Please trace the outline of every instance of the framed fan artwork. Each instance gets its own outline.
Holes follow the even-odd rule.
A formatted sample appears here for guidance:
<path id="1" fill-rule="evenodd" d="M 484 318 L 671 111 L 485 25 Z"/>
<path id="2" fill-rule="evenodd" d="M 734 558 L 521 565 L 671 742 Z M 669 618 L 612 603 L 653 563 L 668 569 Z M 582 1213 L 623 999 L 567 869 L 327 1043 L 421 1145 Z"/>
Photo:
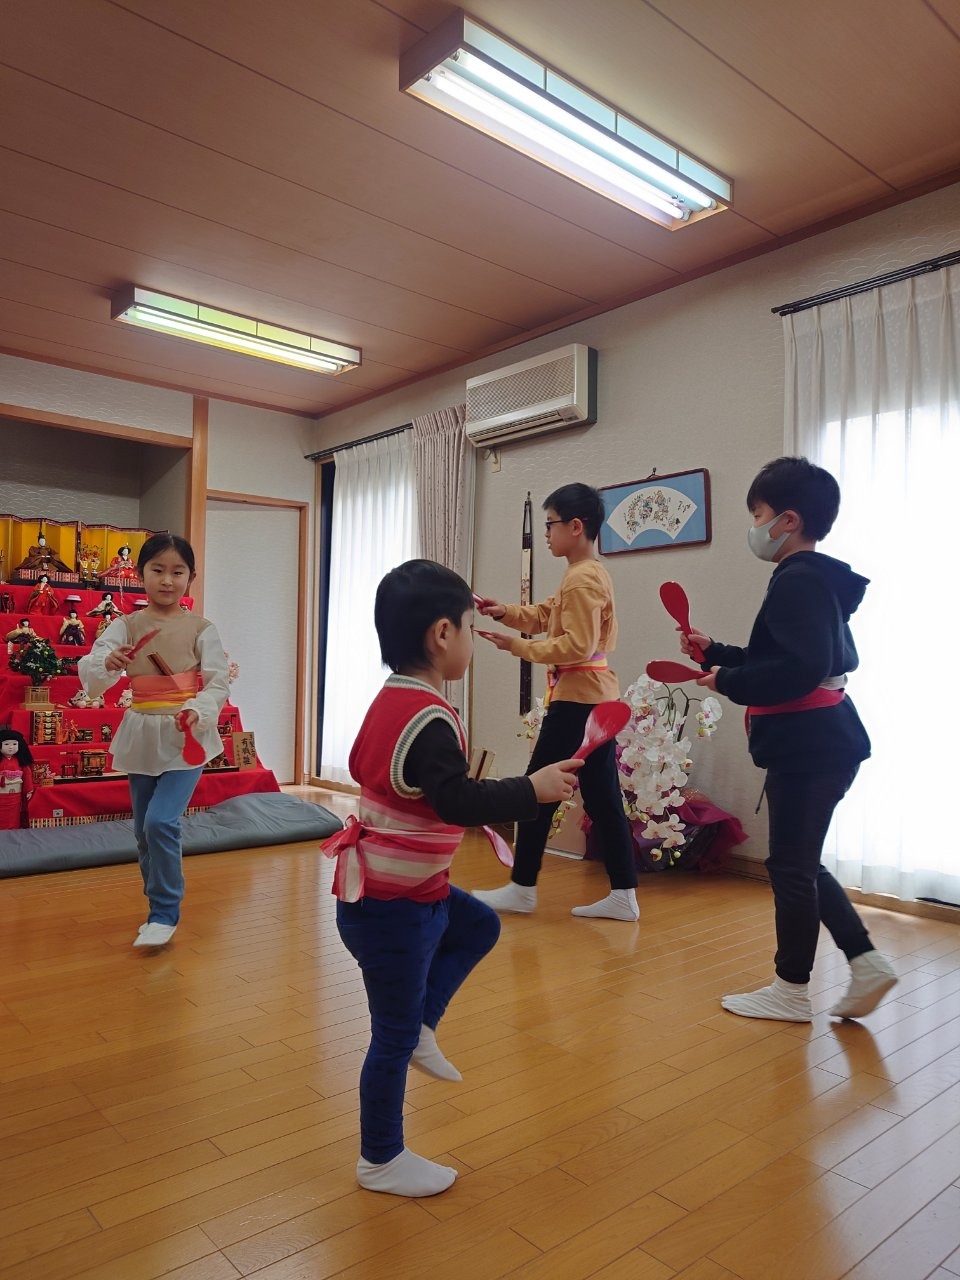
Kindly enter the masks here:
<path id="1" fill-rule="evenodd" d="M 704 469 L 661 475 L 654 474 L 643 480 L 600 488 L 605 508 L 605 517 L 598 539 L 598 549 L 601 555 L 608 555 L 705 544 L 711 541 L 710 496 L 709 473 Z"/>

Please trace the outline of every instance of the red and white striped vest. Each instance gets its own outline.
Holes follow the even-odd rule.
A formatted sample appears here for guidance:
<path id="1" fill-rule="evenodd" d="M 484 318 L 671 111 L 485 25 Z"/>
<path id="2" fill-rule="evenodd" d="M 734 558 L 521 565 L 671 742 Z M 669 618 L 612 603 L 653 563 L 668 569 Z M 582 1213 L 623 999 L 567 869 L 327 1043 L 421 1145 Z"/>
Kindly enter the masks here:
<path id="1" fill-rule="evenodd" d="M 402 776 L 410 745 L 426 724 L 437 718 L 451 724 L 465 752 L 466 740 L 462 724 L 450 705 L 429 685 L 412 677 L 391 675 L 370 706 L 349 756 L 350 773 L 361 787 L 359 818 L 350 818 L 344 828 L 321 846 L 326 855 L 337 859 L 332 892 L 343 901 L 354 902 L 365 896 L 383 900 L 403 898 L 425 903 L 442 899 L 449 894 L 449 868 L 466 829 L 441 822 L 420 791 L 407 785 Z"/>

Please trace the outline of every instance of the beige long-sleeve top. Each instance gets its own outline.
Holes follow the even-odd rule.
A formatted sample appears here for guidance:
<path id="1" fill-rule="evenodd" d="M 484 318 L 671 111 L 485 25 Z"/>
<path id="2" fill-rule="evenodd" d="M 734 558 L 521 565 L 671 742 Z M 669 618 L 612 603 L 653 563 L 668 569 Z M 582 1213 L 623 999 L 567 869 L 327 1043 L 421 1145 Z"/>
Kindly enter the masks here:
<path id="1" fill-rule="evenodd" d="M 551 697 L 556 700 L 593 704 L 619 698 L 619 684 L 614 670 L 563 670 L 587 661 L 599 652 L 610 656 L 616 645 L 617 633 L 612 581 L 606 569 L 597 561 L 590 559 L 569 565 L 555 595 L 538 604 L 528 606 L 508 605 L 501 621 L 508 627 L 534 636 L 546 633 L 546 640 L 516 638 L 511 639 L 510 651 L 518 657 L 557 668 L 558 681 Z"/>
<path id="2" fill-rule="evenodd" d="M 123 615 L 109 625 L 88 654 L 79 661 L 78 672 L 86 693 L 97 697 L 119 680 L 124 673 L 105 670 L 105 659 L 114 648 L 135 644 L 147 631 L 157 628 L 160 633 L 150 644 L 176 673 L 199 669 L 204 688 L 176 709 L 195 709 L 199 718 L 193 734 L 203 747 L 208 761 L 223 749 L 217 728 L 219 713 L 229 694 L 228 663 L 216 628 L 208 621 L 193 614 L 179 613 L 167 619 L 154 619 L 143 614 Z M 155 775 L 168 771 L 189 768 L 182 758 L 183 735 L 176 725 L 173 713 L 144 714 L 128 708 L 112 741 L 111 752 L 115 767 L 122 772 Z M 157 674 L 144 653 L 136 655 L 126 675 Z"/>

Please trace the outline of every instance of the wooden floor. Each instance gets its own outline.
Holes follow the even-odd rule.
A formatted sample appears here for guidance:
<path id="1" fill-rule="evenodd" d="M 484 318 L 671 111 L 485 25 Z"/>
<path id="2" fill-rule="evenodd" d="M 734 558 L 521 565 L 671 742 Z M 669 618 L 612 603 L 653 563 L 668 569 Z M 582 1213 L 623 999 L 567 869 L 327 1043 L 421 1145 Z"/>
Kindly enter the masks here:
<path id="1" fill-rule="evenodd" d="M 259 1280 L 490 1280 L 508 1276 L 531 1280 L 955 1280 L 960 1274 L 960 928 L 865 908 L 874 939 L 903 974 L 894 996 L 861 1025 L 832 1023 L 823 1012 L 845 986 L 845 962 L 824 945 L 813 982 L 817 1018 L 812 1027 L 748 1021 L 721 1012 L 717 997 L 768 977 L 772 945 L 770 891 L 745 879 L 660 875 L 642 880 L 642 927 L 569 918 L 569 906 L 602 894 L 605 880 L 595 867 L 549 858 L 536 917 L 506 919 L 500 945 L 469 980 L 442 1025 L 440 1043 L 465 1076 L 460 1086 L 410 1074 L 406 1136 L 414 1151 L 458 1166 L 460 1177 L 449 1193 L 415 1203 L 356 1188 L 358 1073 L 368 1035 L 362 983 L 335 932 L 329 863 L 301 845 L 188 859 L 185 918 L 171 947 L 151 954 L 129 946 L 144 913 L 136 869 L 128 866 L 0 881 L 0 1275 L 5 1280 L 219 1280 L 252 1274 Z M 466 886 L 499 882 L 498 864 L 470 842 L 459 857 L 457 879 Z"/>

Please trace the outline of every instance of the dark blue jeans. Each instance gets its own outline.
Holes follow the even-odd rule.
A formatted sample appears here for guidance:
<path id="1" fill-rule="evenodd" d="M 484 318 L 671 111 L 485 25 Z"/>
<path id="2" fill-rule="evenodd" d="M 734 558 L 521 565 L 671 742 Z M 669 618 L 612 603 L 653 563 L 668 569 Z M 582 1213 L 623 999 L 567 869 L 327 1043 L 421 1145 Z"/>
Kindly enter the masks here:
<path id="1" fill-rule="evenodd" d="M 337 928 L 344 943 L 361 968 L 370 1011 L 372 1038 L 360 1076 L 361 1156 L 372 1163 L 383 1164 L 398 1156 L 404 1148 L 402 1113 L 408 1065 L 424 1024 L 435 1030 L 453 996 L 479 961 L 492 949 L 500 934 L 498 915 L 474 897 L 451 885 L 448 899 L 423 904 L 406 899 L 383 901 L 367 898 L 355 903 L 337 902 Z"/>
<path id="2" fill-rule="evenodd" d="M 638 881 L 631 831 L 624 811 L 614 740 L 592 751 L 578 773 L 578 782 L 585 811 L 597 829 L 602 854 L 612 889 L 636 888 Z M 526 771 L 528 775 L 545 766 L 569 758 L 580 745 L 592 705 L 565 701 L 552 701 L 548 708 Z M 514 866 L 511 876 L 513 882 L 527 887 L 536 884 L 557 803 L 540 804 L 536 818 L 518 823 Z"/>
<path id="3" fill-rule="evenodd" d="M 850 960 L 873 949 L 869 935 L 841 885 L 821 864 L 822 848 L 835 808 L 851 785 L 859 770 L 855 768 L 816 775 L 768 771 L 765 787 L 769 820 L 769 857 L 765 860 L 774 893 L 777 942 L 775 972 L 785 981 L 799 984 L 808 983 L 815 956 L 821 922 L 828 930 L 836 944 Z"/>

